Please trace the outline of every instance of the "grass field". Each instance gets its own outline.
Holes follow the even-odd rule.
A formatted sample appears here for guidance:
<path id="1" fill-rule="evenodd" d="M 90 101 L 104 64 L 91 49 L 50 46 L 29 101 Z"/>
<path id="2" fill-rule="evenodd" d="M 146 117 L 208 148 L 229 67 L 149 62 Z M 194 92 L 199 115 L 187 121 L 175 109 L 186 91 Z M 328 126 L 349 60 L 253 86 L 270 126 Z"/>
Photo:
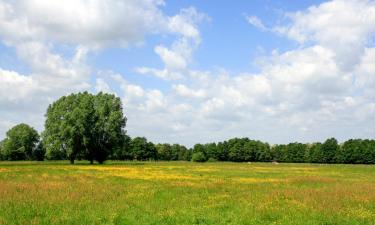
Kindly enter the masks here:
<path id="1" fill-rule="evenodd" d="M 272 164 L 268 163 L 208 163 L 170 162 L 124 163 L 108 162 L 104 165 L 90 165 L 83 163 L 76 165 L 68 165 L 68 162 L 24 162 L 18 163 L 0 162 L 0 224 L 341 224 L 375 224 L 375 166 L 351 165 Z"/>

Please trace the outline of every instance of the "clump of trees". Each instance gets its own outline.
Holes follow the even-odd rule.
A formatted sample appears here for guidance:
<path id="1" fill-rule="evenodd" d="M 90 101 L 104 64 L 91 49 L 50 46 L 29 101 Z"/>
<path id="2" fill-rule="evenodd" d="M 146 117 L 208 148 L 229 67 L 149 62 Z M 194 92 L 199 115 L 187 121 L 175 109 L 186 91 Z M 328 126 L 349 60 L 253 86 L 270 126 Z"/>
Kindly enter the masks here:
<path id="1" fill-rule="evenodd" d="M 247 138 L 234 138 L 218 143 L 197 144 L 189 149 L 182 145 L 176 144 L 155 144 L 149 141 L 144 137 L 138 137 L 132 138 L 125 133 L 126 118 L 123 114 L 121 99 L 113 95 L 101 93 L 94 95 L 86 92 L 61 97 L 47 108 L 45 128 L 41 135 L 33 128 L 26 124 L 20 124 L 13 127 L 6 133 L 6 138 L 0 142 L 0 160 L 42 160 L 46 159 L 55 160 L 70 160 L 71 164 L 77 159 L 89 160 L 92 164 L 95 161 L 102 163 L 107 159 L 118 160 L 179 160 L 200 162 L 213 161 L 256 162 L 268 162 L 272 161 L 302 163 L 346 163 L 375 164 L 375 140 L 351 139 L 341 144 L 334 138 L 329 138 L 325 142 L 308 144 L 300 143 L 294 143 L 275 145 L 271 146 L 267 143 Z"/>
<path id="2" fill-rule="evenodd" d="M 42 160 L 44 157 L 44 149 L 41 142 L 39 140 L 40 138 L 38 132 L 33 128 L 26 124 L 21 124 L 17 125 L 10 129 L 6 134 L 6 138 L 0 142 L 0 158 L 3 160 Z"/>
<path id="3" fill-rule="evenodd" d="M 61 98 L 48 107 L 46 115 L 45 129 L 42 135 L 44 145 L 46 149 L 46 155 L 48 159 L 59 159 L 68 158 L 72 164 L 78 158 L 83 158 L 89 160 L 92 164 L 94 160 L 103 163 L 107 159 L 114 149 L 119 147 L 122 141 L 125 131 L 126 118 L 124 117 L 120 98 L 116 97 L 111 94 L 100 93 L 96 95 L 85 92 L 84 93 L 72 94 Z"/>

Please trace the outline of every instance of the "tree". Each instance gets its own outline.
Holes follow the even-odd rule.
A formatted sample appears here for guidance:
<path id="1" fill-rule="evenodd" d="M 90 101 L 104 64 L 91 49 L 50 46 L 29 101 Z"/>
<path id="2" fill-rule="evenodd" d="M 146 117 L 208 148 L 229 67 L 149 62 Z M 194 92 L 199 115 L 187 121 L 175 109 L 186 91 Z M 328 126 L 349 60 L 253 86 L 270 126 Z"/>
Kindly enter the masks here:
<path id="1" fill-rule="evenodd" d="M 290 162 L 295 162 L 297 163 L 304 162 L 307 146 L 308 145 L 300 143 L 294 142 L 296 143 L 290 143 L 286 145 L 280 145 L 279 148 L 281 155 L 281 160 L 279 161 Z"/>
<path id="2" fill-rule="evenodd" d="M 225 141 L 223 142 L 219 142 L 216 147 L 216 152 L 217 150 L 216 155 L 218 160 L 221 161 L 227 161 L 229 160 L 228 155 L 228 150 L 229 150 L 227 146 L 227 142 Z"/>
<path id="3" fill-rule="evenodd" d="M 130 146 L 132 157 L 133 155 L 133 159 L 142 161 L 144 160 L 157 159 L 157 152 L 156 148 L 152 142 L 148 142 L 146 138 L 144 137 L 137 137 L 133 139 L 132 140 Z"/>
<path id="4" fill-rule="evenodd" d="M 172 160 L 172 149 L 170 144 L 157 144 L 156 147 L 158 155 L 158 159 L 161 160 L 168 160 L 166 161 Z"/>
<path id="5" fill-rule="evenodd" d="M 204 147 L 207 157 L 207 159 L 213 160 L 217 160 L 219 159 L 218 150 L 217 152 L 217 147 L 216 143 L 208 143 L 210 144 L 205 144 Z"/>
<path id="6" fill-rule="evenodd" d="M 270 147 L 268 143 L 264 143 L 260 141 L 255 141 L 256 143 L 255 157 L 255 161 L 266 162 L 272 161 L 272 155 Z"/>
<path id="7" fill-rule="evenodd" d="M 186 147 L 182 145 L 178 145 L 179 149 L 178 154 L 178 158 L 177 160 L 189 161 L 191 156 L 190 157 L 190 152 Z"/>
<path id="8" fill-rule="evenodd" d="M 133 159 L 131 153 L 130 144 L 132 139 L 131 138 L 131 137 L 125 134 L 124 134 L 121 140 L 121 143 L 117 147 L 113 149 L 112 155 L 110 157 L 111 159 L 118 160 L 131 160 Z"/>
<path id="9" fill-rule="evenodd" d="M 337 162 L 342 163 L 353 163 L 374 164 L 375 162 L 375 140 L 350 139 L 342 144 L 342 146 L 337 150 L 336 155 Z"/>
<path id="10" fill-rule="evenodd" d="M 33 150 L 32 154 L 32 158 L 33 160 L 42 161 L 44 160 L 45 154 L 46 153 L 45 149 L 43 145 L 43 142 L 40 141 L 37 145 Z"/>
<path id="11" fill-rule="evenodd" d="M 78 155 L 88 159 L 92 164 L 95 159 L 100 163 L 104 162 L 116 147 L 120 146 L 122 137 L 125 133 L 124 128 L 126 123 L 126 119 L 123 115 L 121 102 L 119 98 L 113 95 L 101 93 L 94 95 L 85 92 L 62 97 L 49 106 L 46 115 L 45 130 L 43 134 L 43 140 L 47 157 L 51 159 L 57 159 L 68 158 L 73 164 Z"/>
<path id="12" fill-rule="evenodd" d="M 334 163 L 335 161 L 335 156 L 338 149 L 339 148 L 337 140 L 334 138 L 329 138 L 331 139 L 327 139 L 321 146 L 322 158 L 322 162 L 325 163 Z"/>
<path id="13" fill-rule="evenodd" d="M 111 94 L 100 93 L 93 97 L 94 117 L 93 124 L 88 126 L 89 128 L 89 140 L 83 143 L 87 145 L 88 155 L 90 161 L 97 160 L 100 164 L 104 162 L 112 152 L 113 149 L 121 145 L 122 139 L 125 134 L 124 128 L 126 123 L 126 119 L 123 115 L 122 105 L 120 98 L 116 97 Z M 89 122 L 91 122 L 89 117 Z"/>
<path id="14" fill-rule="evenodd" d="M 3 147 L 5 140 L 5 139 L 1 141 L 0 142 L 0 160 L 5 160 L 5 157 L 3 151 Z"/>
<path id="15" fill-rule="evenodd" d="M 21 123 L 11 128 L 6 134 L 6 139 L 4 140 L 2 150 L 4 158 L 10 160 L 33 160 L 33 151 L 39 141 L 39 135 L 37 131 L 33 128 L 26 124 Z"/>
<path id="16" fill-rule="evenodd" d="M 207 160 L 203 152 L 196 152 L 192 154 L 192 161 L 197 162 L 203 162 L 207 161 Z"/>
<path id="17" fill-rule="evenodd" d="M 233 147 L 229 149 L 229 159 L 232 161 L 237 162 L 241 162 L 245 161 L 244 147 L 242 143 L 236 143 Z"/>
<path id="18" fill-rule="evenodd" d="M 323 161 L 323 153 L 321 148 L 322 144 L 318 142 L 319 143 L 314 143 L 308 146 L 307 151 L 306 149 L 305 160 L 306 162 L 315 163 L 322 163 Z"/>
<path id="19" fill-rule="evenodd" d="M 204 145 L 200 144 L 195 144 L 192 151 L 192 159 L 194 162 L 194 157 L 198 157 L 202 159 L 202 161 L 207 161 L 208 158 L 207 158 L 205 150 Z M 195 154 L 198 153 L 200 154 Z"/>

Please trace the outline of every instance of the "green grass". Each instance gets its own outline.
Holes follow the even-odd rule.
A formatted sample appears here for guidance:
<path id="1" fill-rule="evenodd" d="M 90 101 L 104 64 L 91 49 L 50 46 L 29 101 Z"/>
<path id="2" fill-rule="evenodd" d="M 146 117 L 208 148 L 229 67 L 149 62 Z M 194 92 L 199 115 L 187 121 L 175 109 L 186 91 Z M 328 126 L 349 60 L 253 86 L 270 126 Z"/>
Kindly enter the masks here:
<path id="1" fill-rule="evenodd" d="M 0 162 L 0 224 L 152 224 L 302 224 L 375 224 L 375 166 L 355 165 L 272 164 L 268 163 L 202 163 L 176 162 L 139 163 L 125 162 L 108 162 L 104 165 L 88 165 L 85 161 L 73 166 L 65 162 Z"/>

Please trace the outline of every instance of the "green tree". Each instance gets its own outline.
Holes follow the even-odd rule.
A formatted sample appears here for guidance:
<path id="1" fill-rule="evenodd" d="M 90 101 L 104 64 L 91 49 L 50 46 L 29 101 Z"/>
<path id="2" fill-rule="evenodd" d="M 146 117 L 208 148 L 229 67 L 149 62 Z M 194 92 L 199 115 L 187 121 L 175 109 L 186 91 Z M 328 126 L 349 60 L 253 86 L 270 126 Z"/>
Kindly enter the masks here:
<path id="1" fill-rule="evenodd" d="M 33 160 L 33 151 L 39 141 L 39 136 L 37 131 L 33 128 L 26 124 L 21 123 L 15 126 L 10 129 L 6 134 L 6 138 L 4 141 L 2 149 L 4 159 L 11 160 Z"/>
<path id="2" fill-rule="evenodd" d="M 33 149 L 32 156 L 33 160 L 42 161 L 44 160 L 45 154 L 46 153 L 45 149 L 43 145 L 43 142 L 39 142 L 37 146 Z"/>
<path id="3" fill-rule="evenodd" d="M 1 141 L 0 142 L 0 160 L 6 160 L 3 152 L 3 147 L 5 140 L 5 139 Z"/>
<path id="4" fill-rule="evenodd" d="M 195 162 L 205 162 L 207 161 L 206 157 L 203 152 L 194 152 L 192 155 L 192 161 Z"/>
<path id="5" fill-rule="evenodd" d="M 299 163 L 304 162 L 307 146 L 308 145 L 300 143 L 294 142 L 296 143 L 290 143 L 285 147 L 284 152 L 282 157 L 284 162 L 294 162 Z"/>
<path id="6" fill-rule="evenodd" d="M 158 155 L 158 159 L 161 160 L 168 160 L 166 161 L 172 160 L 172 148 L 170 144 L 164 143 L 166 144 L 157 144 L 156 147 Z"/>
<path id="7" fill-rule="evenodd" d="M 216 147 L 216 152 L 217 150 L 216 155 L 218 160 L 221 161 L 227 161 L 229 160 L 228 156 L 229 152 L 228 152 L 229 150 L 227 144 L 227 142 L 225 141 L 223 142 L 219 142 Z"/>
<path id="8" fill-rule="evenodd" d="M 337 140 L 334 138 L 329 138 L 331 139 L 327 139 L 321 146 L 322 158 L 322 162 L 325 163 L 334 163 L 335 161 L 335 155 L 339 148 Z"/>
<path id="9" fill-rule="evenodd" d="M 305 160 L 306 162 L 315 163 L 322 163 L 323 161 L 323 153 L 321 148 L 322 144 L 318 142 L 319 143 L 314 143 L 308 146 L 306 152 L 305 156 Z"/>
<path id="10" fill-rule="evenodd" d="M 268 143 L 264 143 L 260 141 L 256 141 L 255 159 L 255 161 L 266 162 L 272 161 L 272 156 L 271 149 Z"/>
<path id="11" fill-rule="evenodd" d="M 121 146 L 122 141 L 125 134 L 124 128 L 126 123 L 126 119 L 123 114 L 122 104 L 120 98 L 114 96 L 116 95 L 100 93 L 93 97 L 93 106 L 95 110 L 93 114 L 94 119 L 89 118 L 87 121 L 90 123 L 93 122 L 93 125 L 88 124 L 89 131 L 87 132 L 89 137 L 87 141 L 84 138 L 84 144 L 87 145 L 88 155 L 90 161 L 97 160 L 100 164 L 104 162 L 112 152 L 114 148 Z M 89 102 L 88 105 L 92 105 Z M 90 111 L 87 113 L 91 113 Z"/>
<path id="12" fill-rule="evenodd" d="M 205 144 L 204 147 L 206 154 L 207 159 L 213 160 L 217 160 L 219 159 L 219 155 L 217 150 L 217 146 L 216 143 L 207 143 L 209 144 Z"/>
<path id="13" fill-rule="evenodd" d="M 92 163 L 95 160 L 102 164 L 117 146 L 121 144 L 122 138 L 125 133 L 124 128 L 126 123 L 126 119 L 123 115 L 121 102 L 119 98 L 113 95 L 101 93 L 94 95 L 85 92 L 62 97 L 49 106 L 46 115 L 45 130 L 43 133 L 43 140 L 47 157 L 51 159 L 62 159 L 67 158 L 73 163 L 78 156 L 83 156 Z"/>
<path id="14" fill-rule="evenodd" d="M 133 139 L 132 140 L 130 146 L 133 159 L 138 160 L 145 161 L 143 160 L 157 159 L 157 151 L 155 146 L 152 142 L 148 142 L 146 138 L 144 137 L 137 137 Z"/>
<path id="15" fill-rule="evenodd" d="M 111 159 L 118 160 L 131 160 L 133 159 L 131 153 L 130 145 L 132 140 L 131 137 L 125 134 L 123 134 L 123 136 L 119 145 L 113 149 L 112 155 L 110 157 Z"/>
<path id="16" fill-rule="evenodd" d="M 186 147 L 182 145 L 178 145 L 179 148 L 178 153 L 178 158 L 177 160 L 189 161 L 190 159 L 190 152 Z"/>

